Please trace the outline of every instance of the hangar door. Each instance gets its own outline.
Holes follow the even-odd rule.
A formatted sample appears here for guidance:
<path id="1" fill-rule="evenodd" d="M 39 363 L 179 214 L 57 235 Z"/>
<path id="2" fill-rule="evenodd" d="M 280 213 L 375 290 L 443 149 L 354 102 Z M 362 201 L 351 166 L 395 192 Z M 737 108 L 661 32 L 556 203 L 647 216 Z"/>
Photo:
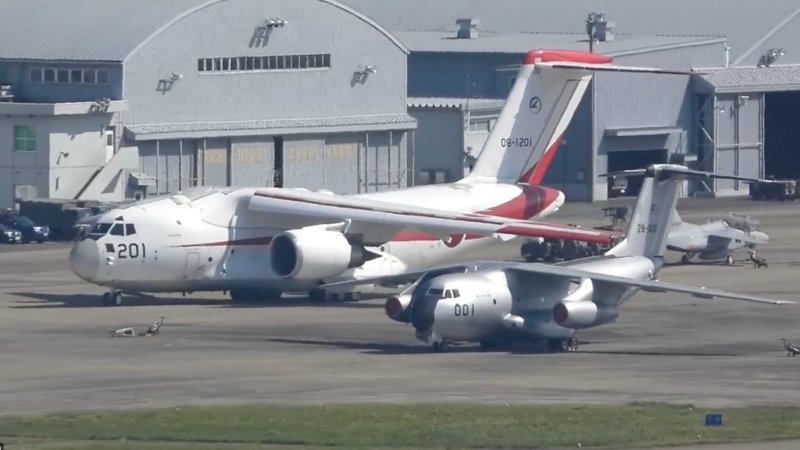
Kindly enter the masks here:
<path id="1" fill-rule="evenodd" d="M 631 169 L 637 169 L 645 167 L 651 164 L 667 162 L 667 149 L 652 149 L 650 150 L 641 150 L 609 151 L 608 156 L 608 171 L 612 172 Z M 629 177 L 626 192 L 626 196 L 637 196 L 641 188 L 643 177 Z"/>
<path id="2" fill-rule="evenodd" d="M 800 113 L 800 92 L 779 92 L 765 94 L 765 137 L 764 141 L 765 151 L 765 176 L 773 175 L 777 178 L 791 178 L 796 179 L 800 178 Z"/>

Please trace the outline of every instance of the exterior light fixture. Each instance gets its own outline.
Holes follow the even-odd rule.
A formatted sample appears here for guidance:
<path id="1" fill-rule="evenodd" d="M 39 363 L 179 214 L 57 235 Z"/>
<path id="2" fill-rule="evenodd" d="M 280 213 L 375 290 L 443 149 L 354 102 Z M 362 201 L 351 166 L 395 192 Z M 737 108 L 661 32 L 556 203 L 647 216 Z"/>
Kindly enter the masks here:
<path id="1" fill-rule="evenodd" d="M 769 67 L 776 62 L 779 58 L 785 54 L 784 48 L 770 48 L 766 53 L 762 55 L 756 67 Z"/>
<path id="2" fill-rule="evenodd" d="M 283 27 L 284 26 L 289 23 L 288 22 L 288 21 L 280 18 L 274 17 L 276 18 L 269 18 L 264 20 L 263 27 L 270 29 Z"/>

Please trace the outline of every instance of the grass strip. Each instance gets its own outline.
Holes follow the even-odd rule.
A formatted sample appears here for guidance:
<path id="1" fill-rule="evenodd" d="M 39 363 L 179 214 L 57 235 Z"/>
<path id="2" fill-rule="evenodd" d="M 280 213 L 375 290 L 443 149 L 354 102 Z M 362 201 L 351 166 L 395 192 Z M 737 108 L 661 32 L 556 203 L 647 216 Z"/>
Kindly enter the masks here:
<path id="1" fill-rule="evenodd" d="M 349 405 L 295 406 L 272 406 L 264 405 L 193 407 L 117 412 L 63 414 L 29 417 L 0 417 L 0 436 L 7 438 L 31 438 L 68 441 L 122 441 L 129 445 L 146 442 L 213 444 L 266 444 L 270 445 L 381 448 L 397 447 L 418 448 L 541 448 L 564 447 L 629 447 L 664 446 L 703 442 L 757 441 L 800 438 L 800 408 L 784 407 L 753 407 L 710 410 L 685 406 L 658 404 L 639 404 L 616 406 L 566 406 L 431 404 L 355 404 Z M 703 420 L 706 412 L 722 413 L 724 422 L 721 427 L 706 427 Z"/>

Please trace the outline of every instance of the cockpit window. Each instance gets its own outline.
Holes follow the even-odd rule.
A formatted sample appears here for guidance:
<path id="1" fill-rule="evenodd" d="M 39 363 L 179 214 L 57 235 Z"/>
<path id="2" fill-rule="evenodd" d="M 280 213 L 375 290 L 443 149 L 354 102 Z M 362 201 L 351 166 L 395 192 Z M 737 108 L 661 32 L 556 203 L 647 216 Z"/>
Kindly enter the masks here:
<path id="1" fill-rule="evenodd" d="M 444 298 L 452 298 L 452 291 L 449 289 L 448 289 L 445 291 Z"/>
<path id="2" fill-rule="evenodd" d="M 435 288 L 430 288 L 428 292 L 428 295 L 432 295 L 437 297 L 441 297 L 443 294 L 443 289 Z"/>
<path id="3" fill-rule="evenodd" d="M 456 298 L 460 297 L 460 294 L 458 289 L 454 289 L 452 290 L 453 294 L 453 297 Z"/>
<path id="4" fill-rule="evenodd" d="M 94 227 L 91 232 L 93 234 L 100 234 L 104 235 L 108 232 L 112 225 L 111 223 L 97 223 Z"/>
<path id="5" fill-rule="evenodd" d="M 110 234 L 116 236 L 124 236 L 124 229 L 123 224 L 119 223 L 116 224 L 115 223 L 111 229 Z"/>
<path id="6" fill-rule="evenodd" d="M 136 234 L 136 230 L 134 224 L 130 223 L 126 224 L 125 225 L 125 233 L 128 237 L 129 236 Z"/>

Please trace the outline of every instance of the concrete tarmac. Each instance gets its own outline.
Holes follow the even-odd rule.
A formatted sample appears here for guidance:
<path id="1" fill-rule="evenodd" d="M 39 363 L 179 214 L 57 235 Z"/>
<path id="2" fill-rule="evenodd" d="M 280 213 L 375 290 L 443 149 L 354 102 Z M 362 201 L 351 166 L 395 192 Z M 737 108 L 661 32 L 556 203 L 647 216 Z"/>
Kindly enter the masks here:
<path id="1" fill-rule="evenodd" d="M 485 352 L 476 345 L 462 345 L 445 354 L 435 354 L 413 337 L 412 327 L 386 319 L 381 299 L 341 305 L 316 306 L 296 297 L 266 305 L 235 306 L 219 293 L 160 296 L 156 298 L 126 298 L 127 307 L 101 307 L 98 299 L 103 290 L 82 282 L 68 270 L 66 245 L 2 246 L 0 263 L 0 414 L 261 402 L 288 404 L 343 402 L 490 402 L 494 403 L 591 404 L 648 401 L 687 403 L 709 407 L 761 404 L 800 405 L 800 358 L 786 357 L 779 338 L 786 337 L 800 342 L 800 306 L 767 306 L 734 301 L 697 299 L 688 296 L 641 293 L 624 305 L 617 323 L 580 333 L 583 346 L 577 353 L 547 354 L 531 349 Z M 718 199 L 681 202 L 685 219 L 705 221 L 736 211 L 752 210 L 772 240 L 758 252 L 769 261 L 769 269 L 753 269 L 751 265 L 697 264 L 667 267 L 660 276 L 665 280 L 800 300 L 800 204 Z M 161 335 L 150 338 L 110 338 L 107 330 L 125 326 L 145 327 L 161 316 L 167 316 Z M 577 222 L 581 217 L 595 220 L 602 216 L 598 205 L 566 205 L 560 220 Z"/>

